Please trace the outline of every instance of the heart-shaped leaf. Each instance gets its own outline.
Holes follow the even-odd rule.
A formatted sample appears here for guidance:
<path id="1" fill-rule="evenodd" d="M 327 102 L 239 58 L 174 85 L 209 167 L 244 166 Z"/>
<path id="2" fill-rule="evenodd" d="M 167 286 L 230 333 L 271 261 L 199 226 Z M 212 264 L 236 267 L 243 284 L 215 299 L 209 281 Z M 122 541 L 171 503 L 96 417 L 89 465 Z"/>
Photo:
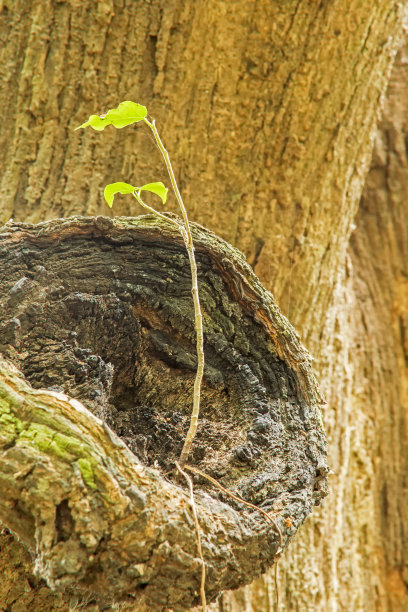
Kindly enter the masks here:
<path id="1" fill-rule="evenodd" d="M 153 193 L 157 195 L 161 198 L 163 204 L 166 204 L 168 190 L 162 182 L 153 182 L 155 183 L 150 183 L 143 186 L 139 188 L 141 191 L 148 191 Z"/>
<path id="2" fill-rule="evenodd" d="M 97 115 L 91 115 L 88 120 L 88 121 L 81 125 L 74 129 L 76 129 L 76 130 L 90 126 L 94 129 L 98 131 L 102 131 L 108 124 L 102 119 Z"/>
<path id="3" fill-rule="evenodd" d="M 139 104 L 129 101 L 125 101 L 120 103 L 116 109 L 109 110 L 106 114 L 103 120 L 108 120 L 115 127 L 119 129 L 136 122 L 142 121 L 147 116 L 147 108 Z"/>
<path id="4" fill-rule="evenodd" d="M 107 185 L 104 190 L 104 196 L 107 203 L 111 208 L 113 204 L 114 197 L 117 193 L 126 194 L 134 192 L 137 188 L 129 184 L 122 182 L 118 182 Z"/>
<path id="5" fill-rule="evenodd" d="M 129 101 L 124 101 L 119 104 L 117 108 L 111 109 L 104 115 L 91 115 L 87 121 L 75 129 L 85 128 L 89 126 L 98 131 L 102 131 L 107 125 L 112 125 L 118 129 L 120 129 L 126 126 L 143 120 L 147 114 L 147 109 L 145 106 Z"/>

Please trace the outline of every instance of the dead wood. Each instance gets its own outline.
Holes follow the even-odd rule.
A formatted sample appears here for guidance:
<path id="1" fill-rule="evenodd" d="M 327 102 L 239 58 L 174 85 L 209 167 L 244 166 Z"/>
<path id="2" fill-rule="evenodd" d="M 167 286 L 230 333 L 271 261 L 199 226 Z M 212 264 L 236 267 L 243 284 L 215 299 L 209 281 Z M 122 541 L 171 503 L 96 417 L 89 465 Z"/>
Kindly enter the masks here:
<path id="1" fill-rule="evenodd" d="M 52 588 L 89 593 L 101 601 L 122 602 L 139 608 L 184 610 L 199 602 L 200 567 L 188 494 L 177 480 L 174 470 L 189 422 L 196 363 L 191 283 L 187 257 L 181 237 L 166 223 L 145 215 L 134 219 L 80 218 L 62 219 L 34 225 L 10 222 L 0 230 L 0 350 L 4 356 L 0 370 L 0 518 L 35 555 L 35 569 Z M 206 364 L 199 426 L 191 463 L 252 504 L 273 513 L 286 546 L 306 517 L 327 493 L 326 443 L 319 414 L 320 398 L 307 353 L 288 321 L 281 315 L 271 294 L 262 287 L 239 251 L 196 224 L 193 228 L 204 322 Z M 207 597 L 211 602 L 222 590 L 239 587 L 267 569 L 281 552 L 279 534 L 263 516 L 226 496 L 198 476 L 194 476 L 203 553 L 207 568 Z"/>

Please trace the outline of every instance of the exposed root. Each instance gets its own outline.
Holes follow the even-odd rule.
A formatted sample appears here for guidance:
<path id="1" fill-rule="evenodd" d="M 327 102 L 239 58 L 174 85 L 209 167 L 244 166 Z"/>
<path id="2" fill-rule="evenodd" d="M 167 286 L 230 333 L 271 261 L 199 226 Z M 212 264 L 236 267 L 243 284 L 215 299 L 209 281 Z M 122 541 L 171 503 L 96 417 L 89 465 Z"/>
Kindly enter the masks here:
<path id="1" fill-rule="evenodd" d="M 190 498 L 192 507 L 195 526 L 196 533 L 197 545 L 199 556 L 201 560 L 202 566 L 201 579 L 200 592 L 201 596 L 202 608 L 203 612 L 207 611 L 206 610 L 206 606 L 205 583 L 206 575 L 205 564 L 203 556 L 201 542 L 200 527 L 198 521 L 193 489 L 193 485 L 191 477 L 183 470 L 176 461 L 176 466 L 178 470 L 185 478 L 188 484 L 190 492 Z"/>

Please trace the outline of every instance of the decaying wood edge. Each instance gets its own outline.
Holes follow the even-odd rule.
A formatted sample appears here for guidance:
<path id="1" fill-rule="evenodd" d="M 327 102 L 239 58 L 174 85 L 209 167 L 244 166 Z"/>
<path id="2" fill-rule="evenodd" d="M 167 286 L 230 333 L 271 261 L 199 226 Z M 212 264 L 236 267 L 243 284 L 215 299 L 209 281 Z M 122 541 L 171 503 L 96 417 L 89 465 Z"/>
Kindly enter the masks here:
<path id="1" fill-rule="evenodd" d="M 214 254 L 214 264 L 234 297 L 255 320 L 262 326 L 274 345 L 280 358 L 284 360 L 297 374 L 305 397 L 320 406 L 325 403 L 319 392 L 317 383 L 311 365 L 312 357 L 301 343 L 298 334 L 288 320 L 280 311 L 272 294 L 264 288 L 241 252 L 227 243 L 212 232 L 196 223 L 190 223 L 196 252 L 202 251 L 210 255 Z M 117 217 L 113 219 L 101 216 L 95 217 L 72 217 L 65 219 L 57 219 L 33 225 L 13 223 L 11 232 L 7 234 L 7 223 L 2 229 L 3 237 L 11 241 L 40 239 L 44 243 L 60 240 L 70 236 L 90 233 L 104 235 L 109 234 L 112 241 L 120 244 L 125 240 L 124 229 L 135 227 L 143 231 L 147 239 L 150 233 L 154 240 L 158 232 L 164 237 L 184 247 L 184 242 L 178 230 L 171 222 L 166 224 L 153 215 L 143 215 L 136 217 Z M 180 220 L 179 216 L 166 212 L 166 217 Z M 28 235 L 27 229 L 36 227 L 35 235 Z"/>
<path id="2" fill-rule="evenodd" d="M 188 494 L 181 488 L 166 481 L 157 471 L 144 467 L 115 434 L 80 403 L 63 394 L 32 389 L 10 362 L 0 358 L 0 520 L 12 530 L 35 555 L 35 569 L 52 589 L 74 589 L 102 596 L 104 600 L 130 602 L 153 610 L 165 606 L 189 607 L 199 602 L 200 562 L 197 556 L 195 533 Z M 240 513 L 205 494 L 198 494 L 196 500 L 198 516 L 203 535 L 202 543 L 207 569 L 207 594 L 210 600 L 223 590 L 237 587 L 252 580 L 270 565 L 278 551 L 279 539 L 272 525 L 244 512 Z"/>

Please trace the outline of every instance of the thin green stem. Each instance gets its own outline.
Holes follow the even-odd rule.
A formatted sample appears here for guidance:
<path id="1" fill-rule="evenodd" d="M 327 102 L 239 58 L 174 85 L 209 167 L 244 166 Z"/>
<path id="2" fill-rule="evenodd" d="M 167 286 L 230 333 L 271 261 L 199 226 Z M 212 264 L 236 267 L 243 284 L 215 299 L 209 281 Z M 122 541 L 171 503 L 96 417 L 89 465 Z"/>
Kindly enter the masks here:
<path id="1" fill-rule="evenodd" d="M 140 195 L 141 191 L 139 188 L 137 191 L 132 192 L 132 194 L 137 200 L 139 204 L 150 212 L 154 214 L 162 219 L 175 225 L 176 225 L 177 229 L 180 231 L 184 229 L 178 222 L 173 219 L 162 214 L 147 204 L 143 201 Z"/>
<path id="2" fill-rule="evenodd" d="M 144 121 L 152 131 L 157 145 L 163 157 L 177 201 L 179 205 L 184 223 L 185 233 L 182 232 L 188 254 L 191 272 L 192 282 L 192 293 L 194 305 L 197 358 L 197 371 L 194 386 L 193 407 L 190 420 L 190 424 L 180 456 L 179 461 L 181 466 L 183 467 L 190 453 L 193 441 L 195 437 L 197 429 L 200 406 L 201 386 L 204 370 L 204 347 L 202 314 L 199 297 L 197 267 L 194 251 L 194 245 L 186 209 L 183 202 L 175 177 L 168 153 L 163 144 L 156 128 L 154 120 L 151 122 L 145 118 Z"/>

